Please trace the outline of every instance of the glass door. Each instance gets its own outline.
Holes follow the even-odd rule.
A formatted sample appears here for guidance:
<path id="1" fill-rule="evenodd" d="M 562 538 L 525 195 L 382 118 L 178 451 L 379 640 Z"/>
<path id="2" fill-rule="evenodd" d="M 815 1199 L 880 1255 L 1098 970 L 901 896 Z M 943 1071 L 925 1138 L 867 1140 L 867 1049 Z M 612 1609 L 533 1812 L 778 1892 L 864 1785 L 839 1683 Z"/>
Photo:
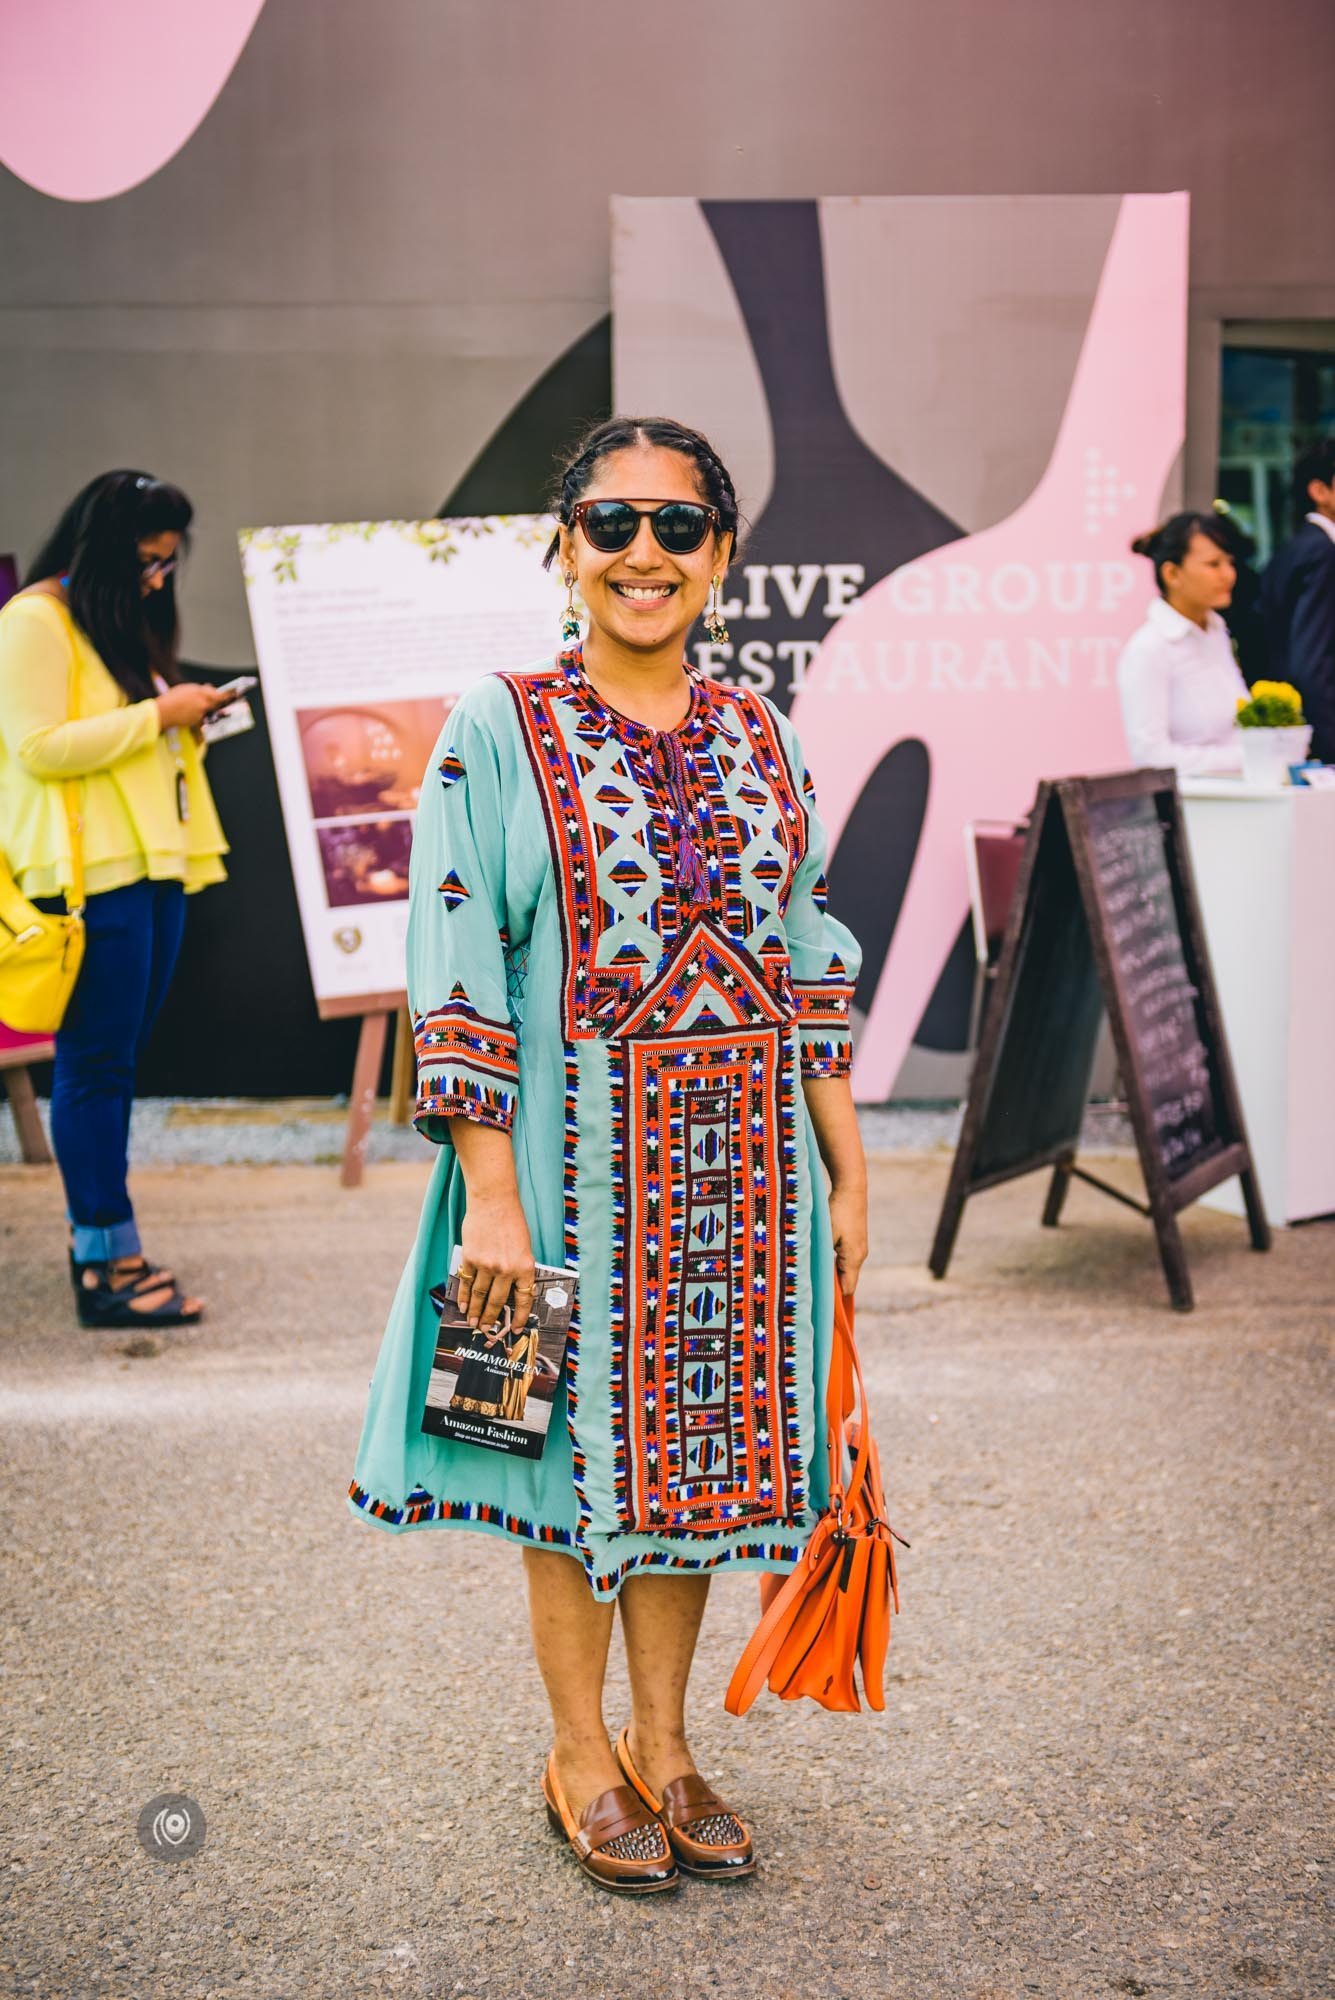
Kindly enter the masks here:
<path id="1" fill-rule="evenodd" d="M 1293 467 L 1299 454 L 1320 438 L 1335 433 L 1335 326 L 1280 330 L 1225 329 L 1222 356 L 1220 449 L 1218 491 L 1240 526 L 1256 543 L 1256 564 L 1263 567 L 1278 546 L 1296 528 L 1304 511 L 1294 503 L 1291 492 Z M 1285 332 L 1297 336 L 1292 345 L 1283 344 Z"/>

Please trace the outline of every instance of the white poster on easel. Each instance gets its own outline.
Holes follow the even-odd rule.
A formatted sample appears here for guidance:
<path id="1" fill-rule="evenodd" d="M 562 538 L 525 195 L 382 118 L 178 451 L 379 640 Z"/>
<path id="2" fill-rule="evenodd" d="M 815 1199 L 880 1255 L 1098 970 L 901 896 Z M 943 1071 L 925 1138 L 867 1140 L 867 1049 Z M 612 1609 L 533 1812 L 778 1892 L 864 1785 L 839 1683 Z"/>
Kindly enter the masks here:
<path id="1" fill-rule="evenodd" d="M 408 877 L 413 821 L 424 772 L 450 707 L 470 682 L 491 671 L 525 667 L 556 653 L 562 599 L 560 583 L 540 565 L 554 523 L 531 515 L 271 527 L 242 530 L 239 541 L 265 707 L 313 988 L 322 1013 L 352 1013 L 361 999 L 380 1003 L 404 991 Z"/>

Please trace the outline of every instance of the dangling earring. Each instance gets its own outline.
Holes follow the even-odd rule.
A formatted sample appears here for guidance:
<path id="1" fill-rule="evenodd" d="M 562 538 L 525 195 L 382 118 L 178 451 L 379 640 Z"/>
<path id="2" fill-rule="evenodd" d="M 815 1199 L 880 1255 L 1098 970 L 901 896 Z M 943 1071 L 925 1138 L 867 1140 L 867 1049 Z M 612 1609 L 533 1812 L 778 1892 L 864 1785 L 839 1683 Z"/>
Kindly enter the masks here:
<path id="1" fill-rule="evenodd" d="M 574 590 L 576 579 L 575 572 L 566 572 L 563 579 L 567 586 L 567 600 L 562 619 L 561 630 L 563 641 L 571 645 L 580 639 L 581 633 L 580 621 L 574 605 Z"/>
<path id="2" fill-rule="evenodd" d="M 710 602 L 703 621 L 713 644 L 725 644 L 729 638 L 729 631 L 723 616 L 720 599 L 721 578 L 717 574 L 712 578 Z"/>

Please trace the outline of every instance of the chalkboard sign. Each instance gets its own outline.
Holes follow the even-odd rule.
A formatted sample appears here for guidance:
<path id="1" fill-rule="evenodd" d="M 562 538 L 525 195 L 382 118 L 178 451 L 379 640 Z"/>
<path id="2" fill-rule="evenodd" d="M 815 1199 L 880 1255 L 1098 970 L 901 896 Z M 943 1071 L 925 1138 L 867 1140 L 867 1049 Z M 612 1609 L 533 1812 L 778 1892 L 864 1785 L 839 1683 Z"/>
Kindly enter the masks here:
<path id="1" fill-rule="evenodd" d="M 1199 917 L 1174 775 L 1171 771 L 1142 771 L 1110 777 L 1044 783 L 1039 791 L 930 1265 L 936 1277 L 944 1276 L 968 1195 L 1047 1165 L 1053 1169 L 1042 1221 L 1056 1226 L 1071 1177 L 1078 1177 L 1151 1217 L 1173 1306 L 1190 1310 L 1193 1295 L 1175 1216 L 1183 1207 L 1223 1180 L 1240 1176 L 1254 1248 L 1270 1246 Z M 1147 1191 L 1142 1204 L 1075 1164 L 1101 1020 L 1107 1011 Z"/>
<path id="2" fill-rule="evenodd" d="M 1131 798 L 1111 797 L 1089 804 L 1089 842 L 1095 888 L 1105 919 L 1107 945 L 1120 982 L 1128 1035 L 1140 1058 L 1140 1074 L 1150 1112 L 1154 1145 L 1165 1173 L 1175 1180 L 1241 1136 L 1231 1129 L 1218 1074 L 1207 1043 L 1198 967 L 1193 977 L 1157 802 L 1151 793 Z"/>
<path id="3" fill-rule="evenodd" d="M 1061 813 L 1046 809 L 1047 786 L 1039 795 L 1011 909 L 1011 929 L 1020 918 L 1019 939 L 1006 938 L 984 1024 L 981 1049 L 973 1079 L 975 1090 L 1003 1011 L 1005 1015 L 1005 1061 L 989 1065 L 992 1080 L 973 1164 L 974 1186 L 990 1185 L 1062 1155 L 1081 1130 L 1103 1007 L 1086 918 Z"/>

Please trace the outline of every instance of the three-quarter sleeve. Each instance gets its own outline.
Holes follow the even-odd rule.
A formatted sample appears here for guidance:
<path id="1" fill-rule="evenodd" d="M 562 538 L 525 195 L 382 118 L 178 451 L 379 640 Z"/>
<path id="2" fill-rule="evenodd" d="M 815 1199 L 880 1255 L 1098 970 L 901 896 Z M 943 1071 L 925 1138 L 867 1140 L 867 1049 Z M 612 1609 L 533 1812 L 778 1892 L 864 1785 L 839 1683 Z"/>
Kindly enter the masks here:
<path id="1" fill-rule="evenodd" d="M 852 1059 L 850 1012 L 862 951 L 851 930 L 828 911 L 828 890 L 825 873 L 829 838 L 817 811 L 814 786 L 792 724 L 775 708 L 791 769 L 800 788 L 805 810 L 805 850 L 794 875 L 783 916 L 798 1023 L 800 1069 L 803 1080 L 850 1076 Z"/>
<path id="2" fill-rule="evenodd" d="M 471 714 L 466 696 L 448 718 L 423 782 L 413 841 L 407 938 L 407 983 L 417 1062 L 418 1085 L 414 1125 L 437 1144 L 449 1138 L 448 1120 L 459 1116 L 509 1132 L 517 1109 L 518 1046 L 507 1003 L 504 807 L 496 747 L 486 726 Z"/>
<path id="3" fill-rule="evenodd" d="M 0 727 L 7 752 L 33 776 L 45 780 L 76 778 L 111 768 L 155 741 L 160 732 L 160 715 L 153 698 L 115 707 L 97 715 L 70 719 L 70 644 L 54 616 L 45 615 L 34 600 L 12 604 L 0 627 Z"/>

